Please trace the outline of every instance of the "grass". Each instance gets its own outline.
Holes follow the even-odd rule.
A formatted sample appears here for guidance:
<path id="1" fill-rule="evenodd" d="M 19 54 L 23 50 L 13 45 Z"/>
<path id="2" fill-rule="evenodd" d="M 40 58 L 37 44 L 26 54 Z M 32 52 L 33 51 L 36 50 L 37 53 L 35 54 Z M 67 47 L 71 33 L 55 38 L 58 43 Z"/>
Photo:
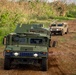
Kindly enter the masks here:
<path id="1" fill-rule="evenodd" d="M 76 18 L 68 17 L 58 16 L 60 17 L 54 17 L 54 19 L 56 19 L 60 21 L 63 20 L 74 20 Z"/>

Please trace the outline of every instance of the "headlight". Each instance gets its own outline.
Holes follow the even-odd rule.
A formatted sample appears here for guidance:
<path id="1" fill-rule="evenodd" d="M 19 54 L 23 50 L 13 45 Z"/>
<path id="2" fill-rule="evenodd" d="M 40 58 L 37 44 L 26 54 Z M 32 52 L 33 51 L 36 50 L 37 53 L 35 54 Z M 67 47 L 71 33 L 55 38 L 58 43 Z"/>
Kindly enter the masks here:
<path id="1" fill-rule="evenodd" d="M 10 50 L 6 50 L 6 52 L 10 52 Z"/>
<path id="2" fill-rule="evenodd" d="M 17 52 L 15 52 L 14 55 L 17 56 L 20 54 Z"/>
<path id="3" fill-rule="evenodd" d="M 52 32 L 52 29 L 51 30 Z"/>
<path id="4" fill-rule="evenodd" d="M 37 57 L 38 57 L 38 54 L 36 53 L 32 56 Z"/>
<path id="5" fill-rule="evenodd" d="M 55 29 L 58 31 L 60 29 Z"/>

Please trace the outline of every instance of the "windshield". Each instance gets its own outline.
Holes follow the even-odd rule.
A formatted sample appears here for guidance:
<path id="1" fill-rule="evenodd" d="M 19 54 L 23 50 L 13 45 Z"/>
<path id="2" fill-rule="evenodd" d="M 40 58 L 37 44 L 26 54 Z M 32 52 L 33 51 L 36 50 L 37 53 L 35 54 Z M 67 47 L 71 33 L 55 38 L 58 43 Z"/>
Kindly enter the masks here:
<path id="1" fill-rule="evenodd" d="M 43 40 L 42 39 L 38 39 L 34 38 L 36 39 L 33 38 L 31 40 L 30 38 L 30 43 L 33 44 L 42 44 L 43 42 Z"/>
<path id="2" fill-rule="evenodd" d="M 27 42 L 26 43 L 26 38 L 24 37 L 12 37 L 12 44 L 26 44 Z"/>
<path id="3" fill-rule="evenodd" d="M 25 44 L 30 45 L 28 44 L 35 45 L 46 45 L 47 43 L 47 38 L 39 37 L 29 37 L 25 36 L 23 37 L 19 36 L 21 37 L 17 36 L 12 36 L 12 45 L 27 45 Z"/>
<path id="4" fill-rule="evenodd" d="M 52 24 L 51 26 L 56 26 L 56 24 Z"/>
<path id="5" fill-rule="evenodd" d="M 63 24 L 59 24 L 56 26 L 63 26 Z"/>

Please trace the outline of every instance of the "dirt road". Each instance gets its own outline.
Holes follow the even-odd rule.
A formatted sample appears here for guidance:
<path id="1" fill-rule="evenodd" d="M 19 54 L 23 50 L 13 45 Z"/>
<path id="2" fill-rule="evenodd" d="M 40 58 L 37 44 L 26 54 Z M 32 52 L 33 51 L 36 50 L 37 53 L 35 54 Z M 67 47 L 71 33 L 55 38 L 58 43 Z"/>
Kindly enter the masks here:
<path id="1" fill-rule="evenodd" d="M 3 62 L 4 64 L 3 60 L 4 62 L 3 53 L 3 49 L 5 48 L 0 48 L 0 75 L 76 75 L 76 33 L 69 33 L 63 36 L 55 35 L 57 36 L 52 36 L 52 40 L 56 40 L 57 42 L 57 46 L 54 48 L 49 48 L 49 55 L 48 60 L 49 58 L 49 65 L 48 63 L 49 68 L 48 71 L 44 72 L 40 71 L 40 68 L 37 66 L 25 65 L 27 66 L 18 66 L 12 67 L 12 69 L 8 71 L 7 69 L 7 71 L 3 69 Z"/>

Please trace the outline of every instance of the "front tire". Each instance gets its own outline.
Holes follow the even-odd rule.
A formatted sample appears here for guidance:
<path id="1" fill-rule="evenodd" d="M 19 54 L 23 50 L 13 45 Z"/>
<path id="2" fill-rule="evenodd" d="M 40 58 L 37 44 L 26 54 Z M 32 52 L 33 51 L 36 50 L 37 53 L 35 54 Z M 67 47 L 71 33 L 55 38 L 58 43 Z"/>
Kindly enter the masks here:
<path id="1" fill-rule="evenodd" d="M 61 36 L 65 35 L 64 34 L 63 30 L 62 32 L 61 30 Z"/>
<path id="2" fill-rule="evenodd" d="M 42 58 L 41 69 L 43 71 L 47 71 L 48 69 L 48 59 L 44 58 Z"/>
<path id="3" fill-rule="evenodd" d="M 66 33 L 65 31 L 65 34 L 69 33 L 68 32 L 68 28 Z"/>
<path id="4" fill-rule="evenodd" d="M 57 41 L 53 41 L 52 47 L 56 47 Z"/>
<path id="5" fill-rule="evenodd" d="M 10 58 L 5 57 L 4 62 L 4 69 L 6 70 L 10 70 L 11 64 Z"/>

